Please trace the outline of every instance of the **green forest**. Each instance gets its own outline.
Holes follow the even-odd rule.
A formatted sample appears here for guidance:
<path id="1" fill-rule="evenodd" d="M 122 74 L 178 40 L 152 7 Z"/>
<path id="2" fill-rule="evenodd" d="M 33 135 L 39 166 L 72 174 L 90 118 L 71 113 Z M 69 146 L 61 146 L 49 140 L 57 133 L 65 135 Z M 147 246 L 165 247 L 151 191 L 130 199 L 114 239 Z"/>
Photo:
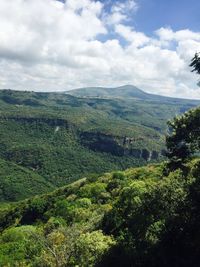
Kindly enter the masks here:
<path id="1" fill-rule="evenodd" d="M 170 132 L 166 140 L 167 154 L 168 159 L 161 163 L 155 163 L 142 167 L 130 168 L 124 171 L 115 171 L 102 174 L 92 174 L 68 185 L 57 189 L 52 192 L 17 202 L 2 204 L 0 212 L 0 226 L 1 232 L 0 241 L 0 266 L 127 266 L 198 266 L 199 258 L 199 246 L 200 238 L 199 223 L 200 209 L 199 205 L 200 193 L 200 160 L 198 156 L 200 145 L 200 108 L 195 108 L 169 122 Z M 2 161 L 3 170 L 10 167 Z M 26 170 L 21 166 L 19 171 L 26 174 Z M 41 177 L 35 177 L 42 183 Z M 20 168 L 13 164 L 12 168 Z"/>
<path id="2" fill-rule="evenodd" d="M 111 96 L 97 98 L 88 96 L 82 97 L 69 95 L 76 92 L 70 91 L 66 94 L 62 93 L 40 93 L 24 91 L 0 90 L 0 179 L 1 183 L 0 194 L 0 201 L 5 202 L 22 200 L 41 193 L 47 193 L 81 178 L 95 174 L 101 174 L 115 170 L 124 170 L 131 167 L 145 165 L 151 162 L 158 162 L 164 160 L 166 155 L 165 137 L 168 131 L 167 121 L 173 118 L 175 114 L 180 114 L 199 105 L 200 101 L 169 98 L 148 94 L 134 87 L 127 86 L 115 89 L 119 94 L 119 98 Z M 120 95 L 122 90 L 124 95 Z"/>

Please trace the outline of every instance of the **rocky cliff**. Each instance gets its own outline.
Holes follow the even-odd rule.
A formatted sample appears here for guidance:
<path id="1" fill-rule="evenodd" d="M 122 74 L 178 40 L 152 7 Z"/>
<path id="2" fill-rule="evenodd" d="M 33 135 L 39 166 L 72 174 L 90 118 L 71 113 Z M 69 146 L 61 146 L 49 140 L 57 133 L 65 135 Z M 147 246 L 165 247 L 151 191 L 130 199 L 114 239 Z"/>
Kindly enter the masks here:
<path id="1" fill-rule="evenodd" d="M 159 151 L 154 150 L 150 150 L 146 148 L 137 148 L 137 144 L 138 142 L 142 142 L 142 137 L 137 139 L 128 137 L 123 137 L 108 135 L 102 133 L 96 132 L 98 133 L 90 132 L 82 132 L 80 135 L 81 144 L 87 147 L 92 150 L 102 152 L 111 153 L 112 155 L 119 156 L 132 156 L 138 159 L 143 159 L 147 161 L 156 160 L 158 160 L 160 157 L 165 155 L 165 153 L 164 149 Z"/>

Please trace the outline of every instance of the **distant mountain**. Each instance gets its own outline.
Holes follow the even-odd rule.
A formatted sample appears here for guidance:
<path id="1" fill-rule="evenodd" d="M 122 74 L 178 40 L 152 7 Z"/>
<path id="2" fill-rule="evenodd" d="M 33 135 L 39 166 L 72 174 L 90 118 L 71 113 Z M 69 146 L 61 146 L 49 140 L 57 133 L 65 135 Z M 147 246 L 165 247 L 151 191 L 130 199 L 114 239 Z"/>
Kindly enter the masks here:
<path id="1" fill-rule="evenodd" d="M 124 86 L 113 88 L 95 87 L 81 88 L 68 91 L 66 93 L 76 96 L 81 97 L 94 97 L 107 98 L 132 97 L 142 99 L 146 98 L 146 93 L 134 86 L 130 85 L 126 85 Z"/>
<path id="2" fill-rule="evenodd" d="M 111 88 L 97 87 L 93 87 L 81 88 L 68 91 L 65 93 L 75 96 L 79 97 L 102 98 L 134 98 L 138 100 L 153 101 L 159 101 L 167 103 L 175 103 L 180 102 L 182 103 L 186 101 L 188 104 L 188 102 L 193 103 L 200 103 L 200 100 L 192 100 L 176 98 L 169 97 L 158 95 L 147 93 L 140 89 L 132 85 L 125 85 L 119 87 Z"/>

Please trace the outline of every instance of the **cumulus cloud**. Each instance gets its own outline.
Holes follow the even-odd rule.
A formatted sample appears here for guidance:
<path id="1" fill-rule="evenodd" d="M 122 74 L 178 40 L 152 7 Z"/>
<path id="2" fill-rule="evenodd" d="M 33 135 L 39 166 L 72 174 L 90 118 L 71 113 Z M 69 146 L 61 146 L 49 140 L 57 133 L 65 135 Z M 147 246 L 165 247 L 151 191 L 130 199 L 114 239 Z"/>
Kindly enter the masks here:
<path id="1" fill-rule="evenodd" d="M 191 40 L 189 39 L 200 41 L 200 32 L 198 33 L 193 32 L 187 29 L 183 30 L 180 30 L 175 32 L 170 28 L 161 28 L 154 32 L 159 36 L 159 38 L 162 40 L 169 41 L 176 40 L 176 41 Z"/>
<path id="2" fill-rule="evenodd" d="M 135 31 L 135 30 L 128 26 L 126 26 L 122 24 L 117 24 L 115 28 L 116 33 L 118 33 L 120 35 L 132 44 L 133 46 L 138 47 L 142 46 L 150 42 L 150 38 L 145 35 L 144 33 Z"/>
<path id="3" fill-rule="evenodd" d="M 195 84 L 197 77 L 190 72 L 188 65 L 191 58 L 200 46 L 200 33 L 185 29 L 178 31 L 168 28 L 157 29 L 153 36 L 148 36 L 128 25 L 129 20 L 138 9 L 138 3 L 132 0 L 115 1 L 108 10 L 103 2 L 91 0 L 68 0 L 64 1 L 50 0 L 0 0 L 0 88 L 24 89 L 49 91 L 54 90 L 65 90 L 85 86 L 118 86 L 124 84 L 133 84 L 152 93 L 191 98 L 200 97 L 199 89 Z"/>

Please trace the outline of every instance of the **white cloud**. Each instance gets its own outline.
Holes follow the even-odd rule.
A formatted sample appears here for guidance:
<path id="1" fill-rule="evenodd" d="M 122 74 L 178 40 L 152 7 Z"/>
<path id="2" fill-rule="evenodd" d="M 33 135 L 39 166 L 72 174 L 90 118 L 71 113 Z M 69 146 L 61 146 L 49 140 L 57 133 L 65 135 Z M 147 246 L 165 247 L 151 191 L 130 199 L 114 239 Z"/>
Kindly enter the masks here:
<path id="1" fill-rule="evenodd" d="M 140 32 L 136 32 L 135 30 L 131 29 L 131 27 L 122 25 L 123 24 L 117 24 L 115 28 L 116 33 L 117 33 L 123 37 L 128 41 L 132 43 L 133 46 L 138 47 L 142 46 L 146 44 L 150 41 L 150 37 L 149 39 L 144 33 Z"/>
<path id="2" fill-rule="evenodd" d="M 124 0 L 126 1 L 121 2 L 123 1 L 115 1 L 115 3 L 112 7 L 111 9 L 112 13 L 118 12 L 126 15 L 132 12 L 133 12 L 137 11 L 138 7 L 138 5 L 135 0 Z"/>
<path id="3" fill-rule="evenodd" d="M 171 41 L 173 40 L 178 41 L 189 40 L 193 39 L 192 40 L 200 41 L 200 32 L 193 32 L 188 29 L 180 30 L 175 32 L 170 28 L 160 28 L 159 30 L 155 31 L 155 32 L 161 40 L 167 41 Z"/>
<path id="4" fill-rule="evenodd" d="M 188 30 L 174 31 L 169 28 L 162 28 L 157 30 L 154 37 L 148 36 L 127 25 L 128 19 L 139 8 L 135 1 L 115 1 L 109 12 L 105 10 L 105 5 L 97 1 L 89 0 L 68 0 L 64 3 L 53 0 L 0 0 L 0 88 L 47 90 L 64 90 L 84 86 L 118 86 L 124 84 L 131 83 L 150 92 L 183 97 L 200 98 L 200 89 L 196 86 L 197 76 L 191 73 L 188 65 L 191 58 L 200 46 L 200 33 Z M 106 41 L 100 41 L 103 34 Z M 121 39 L 125 41 L 126 45 L 121 44 Z"/>
<path id="5" fill-rule="evenodd" d="M 111 8 L 110 13 L 106 15 L 106 20 L 107 24 L 113 25 L 117 23 L 120 23 L 129 19 L 129 16 L 133 14 L 137 11 L 139 7 L 135 0 L 129 0 L 121 1 L 119 0 L 114 2 L 116 3 L 112 5 Z"/>

